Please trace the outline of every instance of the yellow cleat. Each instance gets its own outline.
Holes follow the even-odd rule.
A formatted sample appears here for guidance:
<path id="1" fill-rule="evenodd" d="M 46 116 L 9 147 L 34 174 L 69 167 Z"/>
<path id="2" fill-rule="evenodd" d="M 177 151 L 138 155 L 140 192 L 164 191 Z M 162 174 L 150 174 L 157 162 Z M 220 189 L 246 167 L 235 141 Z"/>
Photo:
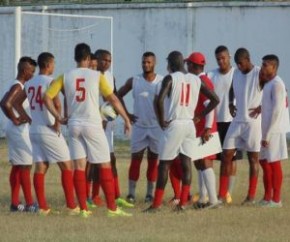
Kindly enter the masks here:
<path id="1" fill-rule="evenodd" d="M 77 207 L 72 209 L 70 208 L 65 209 L 67 210 L 67 214 L 70 216 L 73 216 L 81 214 L 80 213 L 80 209 L 77 205 Z"/>
<path id="2" fill-rule="evenodd" d="M 38 212 L 39 215 L 42 216 L 46 216 L 50 214 L 51 210 L 52 209 L 39 209 Z"/>
<path id="3" fill-rule="evenodd" d="M 80 210 L 79 215 L 84 218 L 88 218 L 91 214 L 92 216 L 92 212 L 88 210 Z"/>
<path id="4" fill-rule="evenodd" d="M 226 202 L 227 204 L 231 204 L 232 202 L 233 201 L 231 196 L 229 192 L 227 192 L 226 197 Z"/>
<path id="5" fill-rule="evenodd" d="M 107 216 L 110 217 L 119 217 L 117 216 L 122 217 L 130 217 L 133 215 L 130 213 L 128 213 L 124 211 L 120 208 L 116 207 L 118 208 L 114 211 L 112 210 L 108 210 Z"/>

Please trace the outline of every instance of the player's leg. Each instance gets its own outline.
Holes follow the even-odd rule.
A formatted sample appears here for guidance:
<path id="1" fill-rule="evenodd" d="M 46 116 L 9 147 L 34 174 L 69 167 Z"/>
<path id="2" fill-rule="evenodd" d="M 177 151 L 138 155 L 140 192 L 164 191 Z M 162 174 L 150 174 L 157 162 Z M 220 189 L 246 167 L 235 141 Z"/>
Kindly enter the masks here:
<path id="1" fill-rule="evenodd" d="M 158 154 L 154 153 L 149 147 L 147 150 L 147 159 L 148 163 L 147 172 L 147 190 L 145 198 L 145 203 L 148 202 L 152 202 L 153 198 L 153 195 L 154 185 L 156 181 L 157 177 L 158 158 Z"/>
<path id="2" fill-rule="evenodd" d="M 11 193 L 11 204 L 10 209 L 12 212 L 17 211 L 24 211 L 24 207 L 22 204 L 21 205 L 19 200 L 20 184 L 20 166 L 12 164 L 11 169 L 9 180 L 10 181 Z"/>
<path id="3" fill-rule="evenodd" d="M 32 207 L 34 203 L 32 194 L 31 183 L 31 179 L 30 174 L 32 166 L 30 165 L 22 165 L 24 166 L 20 166 L 20 181 L 24 196 L 26 203 L 27 210 L 30 207 Z"/>
<path id="4" fill-rule="evenodd" d="M 86 167 L 85 173 L 86 171 L 86 191 L 87 201 L 90 202 L 91 200 L 91 196 L 90 198 L 92 183 L 91 174 L 92 172 L 91 165 L 88 161 Z"/>
<path id="5" fill-rule="evenodd" d="M 99 168 L 97 164 L 91 164 L 91 178 L 93 182 L 92 189 L 92 200 L 95 205 L 100 206 L 104 206 L 105 204 L 103 200 L 100 195 L 100 188 L 101 186 L 99 176 Z"/>
<path id="6" fill-rule="evenodd" d="M 207 191 L 203 177 L 202 172 L 202 160 L 196 160 L 195 162 L 194 160 L 194 165 L 197 171 L 198 179 L 198 193 L 194 194 L 193 197 L 193 202 L 195 206 L 195 207 L 199 208 L 204 206 L 207 202 L 208 199 L 207 194 L 208 196 Z"/>
<path id="7" fill-rule="evenodd" d="M 273 204 L 278 206 L 281 204 L 282 207 L 281 198 L 281 190 L 283 178 L 283 174 L 281 165 L 281 161 L 278 160 L 278 161 L 271 162 L 270 164 L 272 172 L 272 176 L 273 192 L 272 200 Z"/>
<path id="8" fill-rule="evenodd" d="M 263 176 L 264 194 L 263 198 L 260 202 L 260 206 L 261 204 L 262 206 L 269 203 L 271 201 L 272 197 L 273 184 L 272 183 L 272 170 L 270 164 L 266 159 L 262 159 L 261 161 L 260 159 L 260 164 L 262 168 L 263 172 Z"/>
<path id="9" fill-rule="evenodd" d="M 49 211 L 49 207 L 47 204 L 45 193 L 45 175 L 47 171 L 49 166 L 48 162 L 42 161 L 35 163 L 34 177 L 33 178 L 34 187 L 40 211 Z"/>
<path id="10" fill-rule="evenodd" d="M 169 174 L 170 179 L 172 187 L 174 192 L 174 197 L 170 200 L 170 204 L 172 202 L 173 204 L 171 205 L 176 205 L 178 204 L 180 200 L 181 186 L 181 181 L 182 175 L 181 162 L 178 155 L 173 161 L 170 167 Z"/>

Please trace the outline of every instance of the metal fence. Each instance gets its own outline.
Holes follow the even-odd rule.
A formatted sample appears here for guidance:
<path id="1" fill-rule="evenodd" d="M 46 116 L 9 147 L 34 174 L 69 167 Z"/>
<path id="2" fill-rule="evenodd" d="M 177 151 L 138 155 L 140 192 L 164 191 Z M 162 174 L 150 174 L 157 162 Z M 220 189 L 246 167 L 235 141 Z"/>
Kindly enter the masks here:
<path id="1" fill-rule="evenodd" d="M 30 6 L 45 5 L 49 5 L 70 4 L 98 4 L 129 3 L 159 3 L 180 2 L 231 2 L 240 1 L 238 0 L 229 0 L 225 1 L 211 0 L 198 0 L 192 1 L 194 0 L 181 0 L 177 1 L 167 0 L 51 0 L 47 1 L 39 0 L 26 0 L 22 1 L 16 0 L 0 0 L 0 6 Z M 259 0 L 257 1 L 272 2 L 286 2 L 290 0 L 288 0 L 282 1 L 284 0 L 275 1 L 263 0 Z M 246 2 L 251 2 L 253 1 L 247 0 L 243 0 Z"/>

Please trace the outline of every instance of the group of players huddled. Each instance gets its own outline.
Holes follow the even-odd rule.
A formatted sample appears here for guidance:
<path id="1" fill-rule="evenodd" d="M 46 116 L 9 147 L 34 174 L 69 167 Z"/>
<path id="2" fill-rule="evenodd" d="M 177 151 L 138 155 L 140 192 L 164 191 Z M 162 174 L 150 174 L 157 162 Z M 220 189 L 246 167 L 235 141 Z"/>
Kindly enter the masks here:
<path id="1" fill-rule="evenodd" d="M 136 201 L 136 187 L 145 150 L 147 151 L 147 189 L 144 202 L 151 204 L 142 212 L 149 213 L 159 211 L 163 198 L 164 190 L 169 176 L 175 196 L 168 202 L 174 211 L 182 211 L 192 204 L 195 209 L 217 208 L 233 201 L 231 195 L 235 180 L 236 160 L 242 159 L 242 150 L 247 152 L 249 164 L 249 189 L 243 205 L 256 205 L 266 207 L 282 207 L 281 197 L 282 175 L 281 160 L 288 159 L 286 137 L 286 133 L 290 131 L 287 92 L 282 80 L 277 74 L 280 59 L 275 55 L 264 55 L 261 68 L 252 64 L 248 50 L 244 48 L 237 49 L 234 56 L 236 68 L 231 65 L 230 53 L 226 46 L 218 46 L 215 51 L 218 69 L 205 73 L 206 59 L 202 53 L 194 52 L 186 58 L 178 51 L 169 52 L 167 69 L 169 73 L 164 77 L 155 73 L 156 57 L 153 52 L 145 52 L 142 57 L 142 73 L 130 78 L 117 91 L 114 77 L 109 71 L 112 57 L 110 51 L 99 49 L 93 55 L 87 43 L 76 44 L 74 57 L 77 67 L 53 79 L 54 59 L 53 54 L 46 52 L 41 53 L 36 61 L 29 57 L 22 57 L 18 64 L 18 74 L 1 100 L 1 107 L 8 120 L 6 134 L 9 153 L 9 160 L 12 166 L 10 174 L 11 198 L 10 212 L 35 212 L 45 216 L 52 213 L 45 196 L 45 175 L 51 163 L 57 163 L 61 172 L 61 180 L 66 202 L 66 214 L 77 215 L 87 218 L 92 214 L 90 209 L 107 204 L 107 216 L 133 216 L 122 208 L 133 208 Z M 121 198 L 113 141 L 115 121 L 102 119 L 99 109 L 101 102 L 109 102 L 124 121 L 124 131 L 131 136 L 131 161 L 129 169 L 128 192 L 126 199 Z M 255 199 L 258 176 L 259 162 L 263 170 L 264 197 L 256 204 Z M 191 195 L 190 190 L 192 175 L 192 161 L 198 173 L 198 193 Z M 216 180 L 213 168 L 213 160 L 221 160 L 219 191 L 216 191 Z M 199 147 L 206 144 L 215 148 L 222 145 L 223 151 L 217 154 L 211 149 L 201 157 Z M 134 101 L 132 115 L 127 109 L 123 99 L 131 90 Z M 32 197 L 30 172 L 33 162 L 35 165 L 33 181 L 37 202 Z M 61 125 L 68 125 L 68 145 L 61 131 Z M 20 188 L 22 188 L 26 205 L 22 204 L 19 199 Z M 102 187 L 105 203 L 98 192 Z M 37 65 L 40 74 L 33 76 Z M 65 98 L 59 98 L 60 91 Z"/>

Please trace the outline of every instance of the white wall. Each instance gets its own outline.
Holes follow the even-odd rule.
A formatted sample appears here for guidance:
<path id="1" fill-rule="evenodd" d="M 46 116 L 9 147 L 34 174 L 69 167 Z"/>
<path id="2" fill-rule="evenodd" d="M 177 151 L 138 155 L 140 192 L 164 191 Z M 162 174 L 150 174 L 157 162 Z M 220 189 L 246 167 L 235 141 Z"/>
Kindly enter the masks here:
<path id="1" fill-rule="evenodd" d="M 226 3 L 182 3 L 160 4 L 123 4 L 55 6 L 48 7 L 47 12 L 113 16 L 114 20 L 114 50 L 113 54 L 114 66 L 114 74 L 117 80 L 117 87 L 121 86 L 127 78 L 141 71 L 141 56 L 144 51 L 152 51 L 156 53 L 158 59 L 157 72 L 166 75 L 166 57 L 171 50 L 178 50 L 187 55 L 194 51 L 201 51 L 207 56 L 207 67 L 208 70 L 216 67 L 214 56 L 214 50 L 219 44 L 227 45 L 233 55 L 236 49 L 243 46 L 250 50 L 253 62 L 259 65 L 263 56 L 272 53 L 277 54 L 281 60 L 280 73 L 289 90 L 290 86 L 290 70 L 289 66 L 290 60 L 290 50 L 289 46 L 290 40 L 290 3 L 232 2 Z M 1 94 L 3 94 L 3 84 L 13 78 L 14 49 L 13 45 L 14 40 L 12 8 L 0 8 L 0 24 L 2 32 L 0 39 L 0 44 L 2 51 L 0 59 L 0 81 Z M 28 8 L 23 10 L 41 11 L 41 8 Z M 132 98 L 127 98 L 128 103 L 132 102 Z"/>

